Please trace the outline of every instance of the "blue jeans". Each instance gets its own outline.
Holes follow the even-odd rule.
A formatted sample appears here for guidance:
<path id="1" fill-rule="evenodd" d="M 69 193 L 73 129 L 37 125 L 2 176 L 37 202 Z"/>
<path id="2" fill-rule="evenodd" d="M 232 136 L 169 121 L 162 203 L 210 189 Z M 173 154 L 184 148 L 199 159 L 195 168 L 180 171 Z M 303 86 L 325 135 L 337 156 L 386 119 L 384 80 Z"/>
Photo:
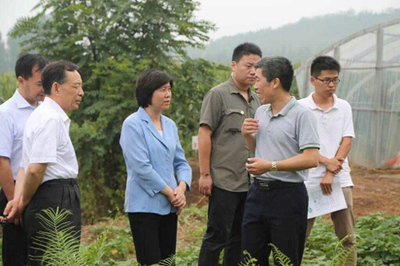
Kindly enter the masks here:
<path id="1" fill-rule="evenodd" d="M 290 259 L 295 266 L 301 264 L 305 240 L 307 224 L 308 196 L 304 184 L 293 186 L 267 189 L 258 187 L 252 184 L 249 190 L 246 201 L 243 221 L 242 226 L 242 248 L 250 253 L 252 257 L 257 259 L 260 266 L 269 265 L 268 260 L 271 250 L 269 243 L 273 244 Z"/>

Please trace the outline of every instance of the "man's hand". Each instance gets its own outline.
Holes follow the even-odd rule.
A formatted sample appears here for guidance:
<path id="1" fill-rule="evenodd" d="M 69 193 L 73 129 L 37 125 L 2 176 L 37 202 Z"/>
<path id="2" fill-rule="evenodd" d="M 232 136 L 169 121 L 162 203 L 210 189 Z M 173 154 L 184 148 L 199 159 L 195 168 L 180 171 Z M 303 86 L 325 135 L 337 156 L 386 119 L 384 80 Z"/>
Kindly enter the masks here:
<path id="1" fill-rule="evenodd" d="M 23 209 L 19 197 L 8 202 L 5 209 L 3 214 L 5 218 L 4 220 L 11 223 L 15 223 L 17 225 L 21 224 L 20 223 L 20 217 L 23 212 Z"/>
<path id="2" fill-rule="evenodd" d="M 337 174 L 341 171 L 342 167 L 342 163 L 344 162 L 344 159 L 342 158 L 330 158 L 332 159 L 328 159 L 322 164 L 324 164 L 328 171 L 332 172 L 335 176 Z"/>
<path id="3" fill-rule="evenodd" d="M 258 121 L 258 119 L 246 118 L 242 126 L 242 133 L 244 136 L 251 135 L 257 132 L 259 128 Z"/>
<path id="4" fill-rule="evenodd" d="M 199 181 L 199 192 L 204 195 L 206 196 L 210 196 L 211 195 L 211 191 L 213 186 L 213 181 L 211 175 L 207 174 L 209 175 L 201 175 Z"/>
<path id="5" fill-rule="evenodd" d="M 332 186 L 334 175 L 332 172 L 327 171 L 325 176 L 321 179 L 320 184 L 322 191 L 324 195 L 328 195 L 332 193 Z"/>
<path id="6" fill-rule="evenodd" d="M 260 175 L 264 173 L 269 171 L 271 168 L 271 162 L 265 160 L 260 158 L 248 158 L 246 165 L 246 170 L 251 174 L 256 175 Z"/>

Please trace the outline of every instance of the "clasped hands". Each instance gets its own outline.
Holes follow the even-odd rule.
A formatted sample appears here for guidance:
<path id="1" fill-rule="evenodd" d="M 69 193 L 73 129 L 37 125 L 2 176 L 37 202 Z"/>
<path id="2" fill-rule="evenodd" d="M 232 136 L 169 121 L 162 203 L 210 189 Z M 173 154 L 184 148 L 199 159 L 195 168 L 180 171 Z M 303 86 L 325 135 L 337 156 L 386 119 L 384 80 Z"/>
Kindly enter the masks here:
<path id="1" fill-rule="evenodd" d="M 22 215 L 23 211 L 27 204 L 23 204 L 23 200 L 19 198 L 14 198 L 8 202 L 5 209 L 4 210 L 3 215 L 5 215 L 0 218 L 0 220 L 4 222 L 13 223 L 17 225 L 22 224 Z"/>
<path id="2" fill-rule="evenodd" d="M 176 214 L 179 215 L 183 210 L 186 205 L 186 198 L 185 194 L 186 190 L 186 185 L 184 186 L 179 186 L 173 190 L 173 193 L 168 199 L 174 207 L 178 208 L 178 210 Z"/>
<path id="3" fill-rule="evenodd" d="M 324 195 L 328 195 L 332 193 L 332 186 L 334 175 L 338 174 L 342 169 L 342 165 L 344 161 L 344 158 L 337 158 L 333 157 L 335 158 L 326 159 L 323 163 L 324 164 L 326 168 L 326 172 L 325 176 L 321 179 L 320 184 L 322 191 Z"/>

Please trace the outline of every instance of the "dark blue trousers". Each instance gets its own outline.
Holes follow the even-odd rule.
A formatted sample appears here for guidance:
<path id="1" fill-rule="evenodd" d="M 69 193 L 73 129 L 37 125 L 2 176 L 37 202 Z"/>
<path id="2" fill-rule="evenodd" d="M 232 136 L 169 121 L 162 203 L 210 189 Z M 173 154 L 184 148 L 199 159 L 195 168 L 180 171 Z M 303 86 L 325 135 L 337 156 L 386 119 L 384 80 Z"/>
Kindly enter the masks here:
<path id="1" fill-rule="evenodd" d="M 251 184 L 246 201 L 243 221 L 242 226 L 242 248 L 250 253 L 253 258 L 256 258 L 260 266 L 269 265 L 268 260 L 271 250 L 269 243 L 273 243 L 282 252 L 291 259 L 292 263 L 296 266 L 301 264 L 304 248 L 307 224 L 308 195 L 304 184 L 298 186 L 264 189 Z"/>

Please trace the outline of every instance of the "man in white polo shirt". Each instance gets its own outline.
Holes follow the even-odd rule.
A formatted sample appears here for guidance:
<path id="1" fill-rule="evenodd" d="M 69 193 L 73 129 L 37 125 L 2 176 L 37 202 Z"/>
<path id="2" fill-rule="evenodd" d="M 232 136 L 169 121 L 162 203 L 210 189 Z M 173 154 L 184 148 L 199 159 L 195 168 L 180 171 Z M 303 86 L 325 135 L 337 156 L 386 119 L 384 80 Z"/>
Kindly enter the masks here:
<path id="1" fill-rule="evenodd" d="M 38 105 L 38 101 L 42 101 L 44 97 L 43 88 L 41 78 L 41 72 L 48 62 L 45 58 L 38 54 L 28 54 L 26 53 L 19 56 L 15 66 L 15 72 L 19 86 L 12 97 L 0 106 L 0 184 L 2 188 L 0 192 L 0 213 L 2 214 L 7 202 L 14 198 L 15 182 L 17 178 L 18 169 L 21 162 L 22 152 L 22 142 L 23 132 L 26 121 L 29 116 Z M 2 260 L 4 266 L 11 265 L 17 266 L 20 265 L 26 265 L 27 254 L 26 243 L 26 237 L 22 227 L 9 222 L 3 227 Z"/>
<path id="2" fill-rule="evenodd" d="M 23 220 L 28 239 L 29 265 L 42 265 L 40 259 L 43 254 L 34 243 L 37 232 L 46 230 L 35 215 L 49 208 L 56 210 L 56 208 L 70 210 L 73 215 L 66 217 L 74 228 L 76 238 L 80 239 L 81 220 L 80 193 L 76 180 L 78 173 L 78 164 L 74 149 L 69 136 L 70 120 L 65 112 L 78 109 L 80 103 L 84 94 L 82 87 L 82 80 L 77 66 L 70 62 L 51 62 L 42 72 L 42 80 L 44 91 L 46 96 L 43 103 L 31 114 L 26 123 L 23 141 L 24 145 L 21 166 L 25 171 L 25 175 L 18 175 L 17 189 L 22 181 L 22 191 L 17 193 L 21 195 L 17 200 L 19 214 L 25 209 Z M 13 202 L 5 210 L 10 213 L 8 218 L 12 218 Z"/>
<path id="3" fill-rule="evenodd" d="M 332 191 L 332 185 L 334 178 L 338 178 L 340 182 L 345 198 L 347 205 L 347 209 L 331 213 L 331 217 L 335 227 L 335 231 L 337 236 L 340 240 L 348 236 L 343 242 L 344 246 L 351 246 L 356 244 L 356 239 L 354 230 L 355 224 L 353 209 L 353 200 L 352 191 L 353 183 L 350 174 L 350 168 L 348 163 L 347 156 L 351 148 L 354 132 L 351 107 L 347 101 L 338 98 L 335 94 L 339 81 L 340 64 L 333 58 L 328 56 L 320 56 L 313 61 L 311 67 L 311 83 L 316 90 L 306 98 L 299 100 L 299 103 L 311 110 L 317 119 L 319 137 L 321 146 L 319 158 L 319 166 L 310 170 L 306 186 L 313 186 L 320 185 L 324 194 L 330 194 Z M 348 259 L 347 264 L 352 265 L 356 265 L 356 249 L 354 248 L 351 255 Z M 309 237 L 315 218 L 308 220 L 307 237 Z"/>

